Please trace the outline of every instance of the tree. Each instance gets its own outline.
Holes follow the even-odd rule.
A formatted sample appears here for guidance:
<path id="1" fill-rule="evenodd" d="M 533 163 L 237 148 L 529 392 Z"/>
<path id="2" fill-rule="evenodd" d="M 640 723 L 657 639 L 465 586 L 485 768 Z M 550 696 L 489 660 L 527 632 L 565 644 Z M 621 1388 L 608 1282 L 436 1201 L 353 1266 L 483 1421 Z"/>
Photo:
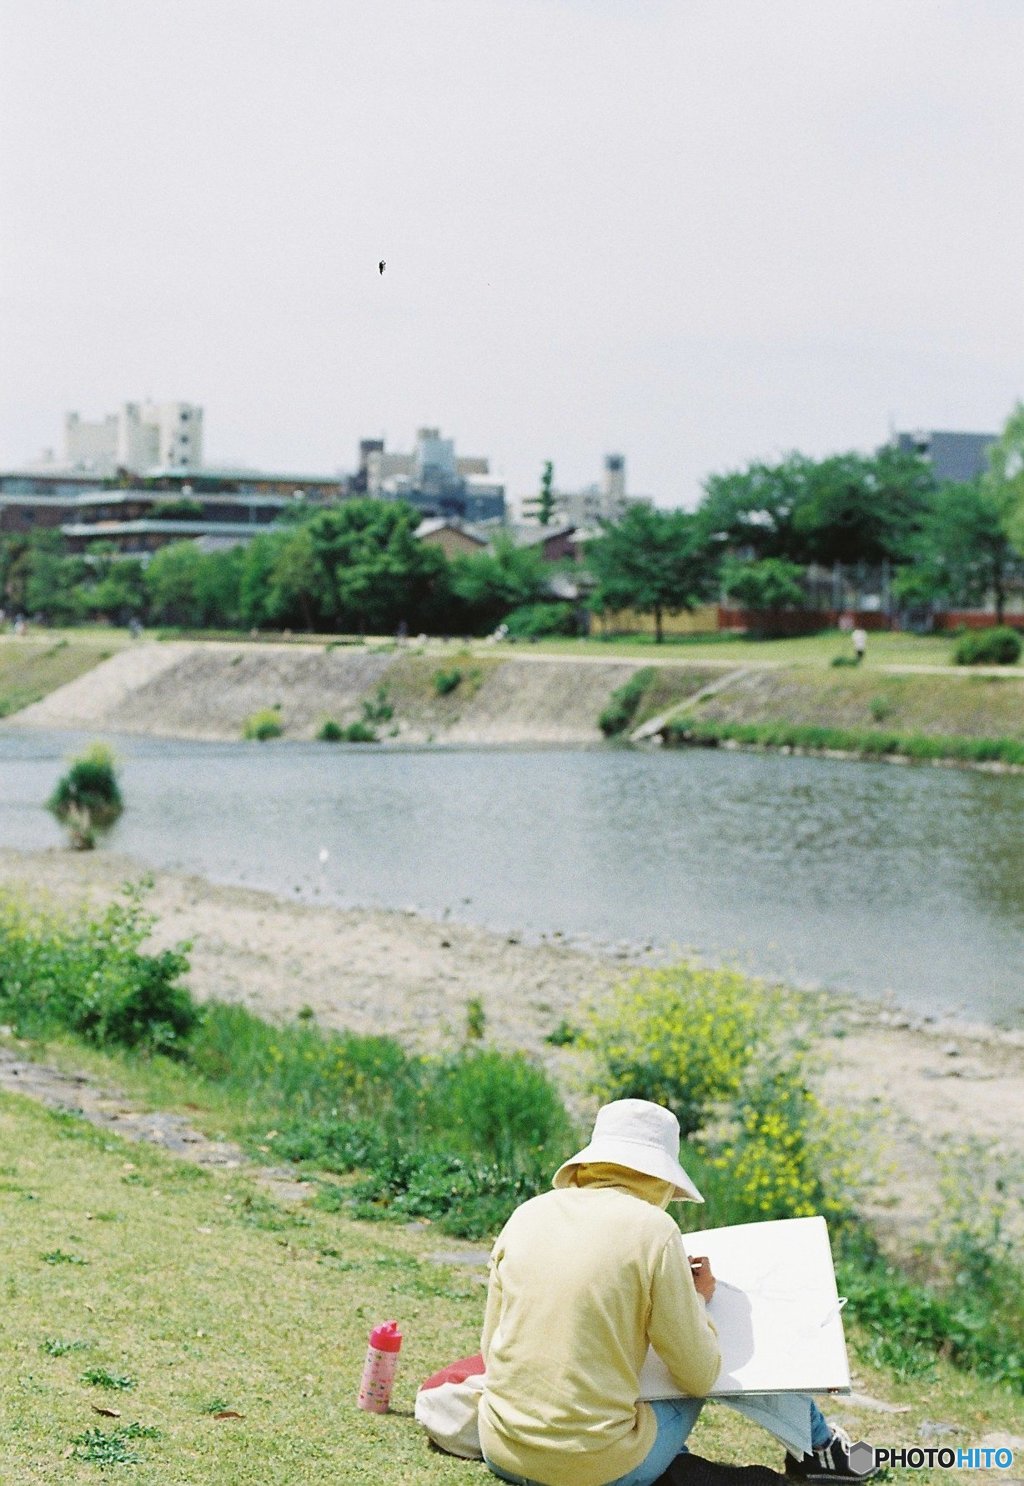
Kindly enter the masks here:
<path id="1" fill-rule="evenodd" d="M 1018 402 L 1008 418 L 1000 437 L 989 451 L 989 468 L 982 478 L 982 487 L 1000 513 L 1000 520 L 1013 547 L 1018 554 L 1024 553 L 1024 403 Z"/>
<path id="2" fill-rule="evenodd" d="M 778 464 L 753 463 L 747 469 L 709 477 L 705 484 L 705 493 L 697 512 L 697 528 L 702 541 L 716 550 L 750 551 L 756 558 L 783 557 L 798 560 L 803 542 L 794 529 L 794 514 L 806 491 L 811 462 L 797 453 Z"/>
<path id="3" fill-rule="evenodd" d="M 27 537 L 19 535 L 2 535 L 0 539 L 0 608 L 20 610 L 24 608 L 24 587 L 27 576 L 26 568 L 28 545 Z"/>
<path id="4" fill-rule="evenodd" d="M 270 570 L 269 612 L 288 623 L 296 613 L 301 617 L 301 625 L 308 631 L 314 628 L 316 616 L 329 610 L 332 602 L 330 576 L 321 559 L 308 524 L 299 525 L 278 542 Z"/>
<path id="5" fill-rule="evenodd" d="M 722 586 L 726 594 L 747 609 L 774 612 L 803 605 L 805 594 L 801 581 L 803 568 L 782 558 L 774 557 L 745 561 L 729 557 L 723 565 L 721 576 Z"/>
<path id="6" fill-rule="evenodd" d="M 203 554 L 192 541 L 185 540 L 168 544 L 157 551 L 145 571 L 145 582 L 151 616 L 155 622 L 173 625 L 193 626 L 202 622 L 199 612 L 198 597 L 201 569 L 205 560 Z"/>
<path id="7" fill-rule="evenodd" d="M 701 539 L 701 531 L 695 516 L 685 511 L 663 511 L 642 503 L 631 505 L 618 523 L 603 522 L 600 536 L 587 547 L 587 560 L 597 584 L 590 603 L 598 609 L 631 609 L 654 615 L 656 643 L 663 642 L 663 613 L 691 609 L 708 593 L 713 573 L 712 551 Z"/>
<path id="8" fill-rule="evenodd" d="M 441 550 L 423 544 L 414 536 L 421 515 L 405 502 L 355 499 L 336 507 L 319 510 L 306 524 L 314 556 L 325 574 L 325 591 L 316 597 L 315 611 L 328 627 L 381 633 L 392 631 L 403 621 L 428 627 L 432 614 L 448 599 L 448 564 Z"/>
<path id="9" fill-rule="evenodd" d="M 41 530 L 31 533 L 24 555 L 22 603 L 27 612 L 41 614 L 51 621 L 73 623 L 81 616 L 79 589 L 88 574 L 88 567 L 83 557 L 68 555 L 65 540 L 57 530 Z"/>
<path id="10" fill-rule="evenodd" d="M 196 576 L 196 600 L 198 612 L 197 622 L 203 625 L 235 629 L 241 622 L 240 588 L 246 549 L 240 545 L 225 550 L 218 550 L 204 555 Z"/>
<path id="11" fill-rule="evenodd" d="M 524 500 L 524 508 L 527 513 L 535 516 L 540 525 L 547 526 L 551 521 L 555 508 L 555 497 L 553 489 L 553 463 L 548 459 L 543 466 L 539 494 Z"/>
<path id="12" fill-rule="evenodd" d="M 143 566 L 139 559 L 120 556 L 112 546 L 105 544 L 93 544 L 86 559 L 87 571 L 77 595 L 80 616 L 92 619 L 105 618 L 124 622 L 130 617 L 140 615 L 146 608 L 146 592 Z"/>
<path id="13" fill-rule="evenodd" d="M 876 564 L 909 556 L 935 486 L 931 468 L 918 456 L 886 446 L 872 457 L 853 453 L 837 455 L 805 466 L 805 483 L 793 512 L 793 528 L 803 559 L 824 565 L 864 563 Z"/>
<path id="14" fill-rule="evenodd" d="M 453 616 L 463 622 L 456 626 L 474 632 L 492 629 L 513 610 L 540 601 L 545 593 L 548 574 L 547 566 L 538 548 L 534 546 L 518 547 L 507 534 L 498 534 L 490 551 L 454 558 L 451 569 L 451 591 L 461 609 Z"/>
<path id="15" fill-rule="evenodd" d="M 248 628 L 261 628 L 278 622 L 272 607 L 272 576 L 278 553 L 282 543 L 282 536 L 274 531 L 256 536 L 243 550 L 239 570 L 238 610 L 241 623 Z"/>
<path id="16" fill-rule="evenodd" d="M 916 547 L 915 562 L 901 575 L 895 591 L 903 601 L 942 600 L 968 605 L 985 603 L 990 593 L 994 596 L 998 624 L 1002 622 L 1005 608 L 1006 578 L 1015 555 L 1006 527 L 1006 499 L 984 476 L 976 481 L 942 486 L 935 492 Z"/>
<path id="17" fill-rule="evenodd" d="M 917 456 L 887 447 L 872 457 L 850 452 L 815 461 L 794 452 L 777 465 L 754 463 L 748 469 L 710 477 L 697 516 L 702 539 L 714 550 L 757 559 L 780 557 L 796 563 L 874 563 L 906 557 L 935 484 L 929 465 Z"/>

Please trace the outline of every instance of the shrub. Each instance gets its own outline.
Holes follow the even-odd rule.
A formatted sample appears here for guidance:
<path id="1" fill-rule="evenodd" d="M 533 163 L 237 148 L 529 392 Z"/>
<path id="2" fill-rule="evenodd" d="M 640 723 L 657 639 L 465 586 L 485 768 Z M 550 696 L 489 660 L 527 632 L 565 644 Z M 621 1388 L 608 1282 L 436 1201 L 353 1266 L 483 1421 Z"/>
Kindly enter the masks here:
<path id="1" fill-rule="evenodd" d="M 280 736 L 284 730 L 279 706 L 270 708 L 262 709 L 247 717 L 243 725 L 243 736 L 246 740 L 265 741 Z"/>
<path id="2" fill-rule="evenodd" d="M 709 1181 L 714 1181 L 716 1222 L 740 1223 L 824 1214 L 836 1227 L 849 1219 L 855 1196 L 863 1180 L 863 1133 L 836 1124 L 807 1085 L 801 1051 L 790 1048 L 766 1067 L 750 1067 L 736 1102 L 732 1120 L 703 1143 L 708 1157 Z"/>
<path id="3" fill-rule="evenodd" d="M 503 1169 L 510 1169 L 569 1137 L 569 1122 L 557 1091 L 542 1068 L 532 1063 L 522 1052 L 506 1053 L 493 1049 L 468 1048 L 438 1066 L 433 1076 L 425 1114 L 439 1132 L 448 1127 L 446 1143 L 465 1153 L 481 1156 Z"/>
<path id="4" fill-rule="evenodd" d="M 727 970 L 706 970 L 683 964 L 669 969 L 644 972 L 632 978 L 613 998 L 590 1011 L 579 1041 L 596 1055 L 596 1091 L 605 1099 L 640 1097 L 666 1105 L 676 1113 L 684 1135 L 698 1129 L 715 1104 L 739 1094 L 749 1064 L 765 1057 L 795 1025 L 795 1005 L 786 994 Z"/>
<path id="5" fill-rule="evenodd" d="M 28 909 L 11 895 L 0 896 L 0 1014 L 23 1035 L 45 1035 L 64 1028 L 99 1046 L 116 1045 L 179 1056 L 200 1020 L 200 1011 L 180 979 L 187 969 L 186 946 L 150 955 L 140 948 L 152 928 L 152 919 L 142 911 L 142 887 L 125 887 L 122 897 L 97 916 L 63 916 Z"/>
<path id="6" fill-rule="evenodd" d="M 332 742 L 343 741 L 344 731 L 339 723 L 329 718 L 323 721 L 317 732 L 316 737 L 318 741 Z"/>
<path id="7" fill-rule="evenodd" d="M 117 779 L 113 753 L 105 744 L 95 743 L 72 762 L 66 774 L 62 776 L 47 802 L 47 809 L 70 830 L 72 845 L 79 849 L 90 849 L 95 843 L 95 832 L 108 830 L 123 812 L 123 802 Z"/>
<path id="8" fill-rule="evenodd" d="M 365 1219 L 430 1219 L 443 1231 L 462 1238 L 476 1239 L 495 1233 L 518 1205 L 547 1187 L 551 1173 L 546 1169 L 512 1170 L 443 1152 L 407 1150 L 394 1145 L 370 1175 L 353 1184 L 347 1201 L 354 1216 Z M 328 1200 L 331 1206 L 340 1205 L 336 1192 Z"/>
<path id="9" fill-rule="evenodd" d="M 515 638 L 528 640 L 559 636 L 574 636 L 579 632 L 575 608 L 570 602 L 539 602 L 521 606 L 507 615 L 505 620 L 509 635 Z"/>
<path id="10" fill-rule="evenodd" d="M 1010 627 L 998 627 L 989 629 L 964 633 L 955 646 L 953 654 L 954 663 L 958 665 L 988 664 L 999 665 L 1014 665 L 1019 660 L 1022 648 L 1021 637 Z"/>
<path id="11" fill-rule="evenodd" d="M 369 725 L 381 724 L 393 720 L 394 710 L 386 685 L 380 684 L 372 697 L 364 700 L 362 704 L 363 722 Z"/>
<path id="12" fill-rule="evenodd" d="M 462 671 L 456 667 L 449 669 L 441 669 L 434 673 L 433 680 L 434 689 L 439 696 L 448 695 L 458 687 L 462 680 Z"/>
<path id="13" fill-rule="evenodd" d="M 653 667 L 644 667 L 637 671 L 620 687 L 613 691 L 608 704 L 599 716 L 598 725 L 605 736 L 617 736 L 627 730 L 633 721 L 641 702 L 644 692 L 654 679 L 656 673 Z"/>
<path id="14" fill-rule="evenodd" d="M 342 730 L 341 741 L 352 743 L 374 743 L 378 741 L 375 729 L 364 721 L 356 720 Z"/>

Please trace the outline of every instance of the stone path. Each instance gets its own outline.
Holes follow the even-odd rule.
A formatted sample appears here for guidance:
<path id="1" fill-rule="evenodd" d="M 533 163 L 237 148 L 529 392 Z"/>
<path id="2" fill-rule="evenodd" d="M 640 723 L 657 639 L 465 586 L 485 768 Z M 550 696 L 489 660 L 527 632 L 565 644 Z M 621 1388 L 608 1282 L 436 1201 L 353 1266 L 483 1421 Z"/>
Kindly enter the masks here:
<path id="1" fill-rule="evenodd" d="M 315 1185 L 298 1179 L 292 1167 L 255 1166 L 237 1144 L 213 1140 L 193 1128 L 183 1116 L 165 1112 L 148 1112 L 137 1108 L 118 1090 L 97 1086 L 85 1075 L 65 1072 L 50 1066 L 27 1061 L 11 1050 L 0 1048 L 0 1090 L 29 1097 L 54 1110 L 72 1114 L 127 1140 L 147 1143 L 208 1169 L 239 1172 L 257 1183 L 276 1199 L 286 1202 L 302 1201 L 314 1195 Z"/>

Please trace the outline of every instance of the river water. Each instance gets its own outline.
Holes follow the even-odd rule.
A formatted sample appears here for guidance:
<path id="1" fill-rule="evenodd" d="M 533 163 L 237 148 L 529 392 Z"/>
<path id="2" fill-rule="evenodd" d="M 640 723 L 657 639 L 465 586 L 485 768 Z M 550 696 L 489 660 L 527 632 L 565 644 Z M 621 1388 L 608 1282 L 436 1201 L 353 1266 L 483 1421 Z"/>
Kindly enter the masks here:
<path id="1" fill-rule="evenodd" d="M 533 936 L 559 930 L 575 939 L 683 950 L 793 982 L 846 990 L 922 1013 L 948 1014 L 1024 1027 L 1024 777 L 714 751 L 547 750 L 410 750 L 277 742 L 265 745 L 115 738 L 127 808 L 109 844 L 147 866 L 182 870 L 310 901 L 419 910 Z M 0 730 L 0 843 L 27 849 L 57 844 L 64 838 L 41 805 L 82 737 Z"/>

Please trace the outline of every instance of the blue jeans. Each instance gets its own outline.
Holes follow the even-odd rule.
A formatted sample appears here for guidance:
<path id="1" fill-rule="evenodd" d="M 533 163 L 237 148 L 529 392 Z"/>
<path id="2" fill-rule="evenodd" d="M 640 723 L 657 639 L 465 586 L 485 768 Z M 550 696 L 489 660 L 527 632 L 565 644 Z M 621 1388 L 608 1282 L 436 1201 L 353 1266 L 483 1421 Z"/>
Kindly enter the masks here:
<path id="1" fill-rule="evenodd" d="M 611 1482 L 607 1486 L 651 1486 L 663 1475 L 677 1455 L 687 1452 L 686 1441 L 696 1422 L 705 1399 L 654 1400 L 651 1405 L 656 1418 L 657 1432 L 654 1444 L 643 1461 L 630 1472 Z M 808 1398 L 811 1420 L 812 1448 L 824 1447 L 831 1435 L 831 1427 L 813 1399 Z M 487 1465 L 493 1474 L 514 1486 L 540 1486 L 528 1478 L 505 1473 L 487 1460 Z"/>

